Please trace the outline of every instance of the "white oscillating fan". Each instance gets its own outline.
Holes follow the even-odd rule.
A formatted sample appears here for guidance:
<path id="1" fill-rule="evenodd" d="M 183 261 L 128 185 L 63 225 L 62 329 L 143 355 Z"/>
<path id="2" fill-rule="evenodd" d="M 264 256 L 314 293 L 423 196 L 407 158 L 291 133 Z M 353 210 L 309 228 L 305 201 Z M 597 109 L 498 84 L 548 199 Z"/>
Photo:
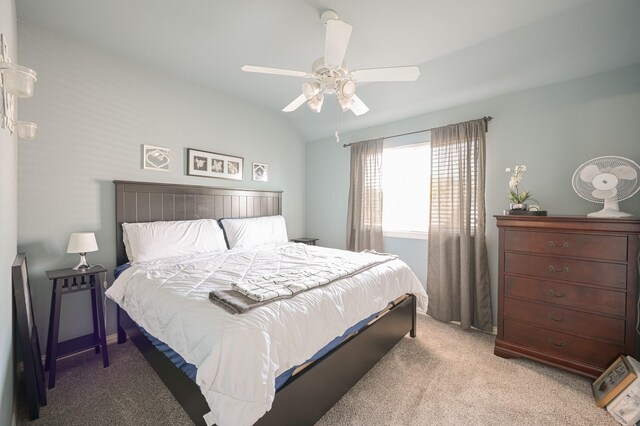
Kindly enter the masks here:
<path id="1" fill-rule="evenodd" d="M 577 194 L 588 201 L 599 203 L 604 203 L 604 208 L 600 211 L 589 213 L 588 217 L 618 218 L 627 217 L 632 217 L 633 215 L 619 210 L 619 201 L 630 198 L 640 190 L 640 184 L 637 177 L 640 172 L 640 166 L 632 160 L 623 157 L 611 156 L 604 156 L 592 159 L 579 166 L 572 177 L 572 186 Z"/>

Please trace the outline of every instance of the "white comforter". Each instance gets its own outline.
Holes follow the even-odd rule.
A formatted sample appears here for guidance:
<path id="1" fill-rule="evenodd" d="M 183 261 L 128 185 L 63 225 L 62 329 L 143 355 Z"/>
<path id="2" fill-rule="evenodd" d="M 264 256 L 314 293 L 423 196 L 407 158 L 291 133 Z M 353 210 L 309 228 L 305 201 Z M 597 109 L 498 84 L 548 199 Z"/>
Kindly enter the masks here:
<path id="1" fill-rule="evenodd" d="M 397 259 L 366 270 L 354 276 L 301 293 L 290 299 L 277 301 L 238 315 L 231 315 L 209 301 L 209 292 L 215 289 L 226 289 L 251 271 L 277 272 L 284 265 L 301 262 L 299 256 L 291 257 L 292 243 L 274 247 L 250 250 L 232 250 L 224 253 L 165 259 L 136 264 L 123 272 L 105 294 L 127 311 L 131 318 L 151 334 L 166 343 L 186 360 L 198 368 L 196 380 L 212 411 L 215 422 L 220 426 L 253 424 L 270 408 L 275 395 L 275 378 L 290 368 L 303 363 L 319 350 L 355 323 L 385 308 L 388 302 L 406 293 L 414 293 L 417 297 L 419 310 L 426 311 L 427 296 L 421 284 L 405 263 Z M 304 249 L 316 253 L 336 250 L 305 245 Z M 339 251 L 347 256 L 349 252 Z"/>

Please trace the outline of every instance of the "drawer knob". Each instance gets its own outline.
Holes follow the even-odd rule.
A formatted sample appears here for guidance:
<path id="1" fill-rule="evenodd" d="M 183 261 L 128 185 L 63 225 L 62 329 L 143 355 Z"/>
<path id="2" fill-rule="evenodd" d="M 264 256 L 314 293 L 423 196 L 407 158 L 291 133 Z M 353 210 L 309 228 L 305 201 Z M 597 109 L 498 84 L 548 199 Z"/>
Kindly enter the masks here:
<path id="1" fill-rule="evenodd" d="M 549 269 L 551 272 L 560 273 L 564 273 L 569 272 L 569 268 L 565 266 L 566 267 L 562 267 L 562 269 L 556 269 L 552 264 L 551 266 L 550 264 Z"/>
<path id="2" fill-rule="evenodd" d="M 569 246 L 568 242 L 563 242 L 561 246 L 556 245 L 554 241 L 549 241 L 548 244 L 549 247 L 556 248 L 565 248 L 569 247 Z"/>
<path id="3" fill-rule="evenodd" d="M 548 342 L 550 343 L 554 346 L 562 348 L 566 347 L 566 342 L 562 342 L 558 343 L 554 342 L 553 338 L 548 338 Z"/>
<path id="4" fill-rule="evenodd" d="M 557 293 L 553 290 L 548 290 L 547 293 L 552 296 L 554 297 L 561 298 L 566 296 L 567 295 L 563 292 Z"/>
<path id="5" fill-rule="evenodd" d="M 565 323 L 567 322 L 567 318 L 565 317 L 556 318 L 551 314 L 549 314 L 548 317 L 551 320 L 555 322 L 561 323 Z"/>

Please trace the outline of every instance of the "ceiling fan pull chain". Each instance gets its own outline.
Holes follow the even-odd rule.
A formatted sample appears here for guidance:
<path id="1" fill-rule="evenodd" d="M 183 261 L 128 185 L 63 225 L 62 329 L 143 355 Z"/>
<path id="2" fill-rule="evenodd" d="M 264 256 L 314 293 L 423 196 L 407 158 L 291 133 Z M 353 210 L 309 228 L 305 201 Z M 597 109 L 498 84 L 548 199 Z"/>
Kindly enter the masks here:
<path id="1" fill-rule="evenodd" d="M 339 133 L 339 116 L 340 116 L 339 112 L 339 108 L 336 108 L 336 129 L 335 134 L 336 142 L 338 143 L 340 142 Z"/>

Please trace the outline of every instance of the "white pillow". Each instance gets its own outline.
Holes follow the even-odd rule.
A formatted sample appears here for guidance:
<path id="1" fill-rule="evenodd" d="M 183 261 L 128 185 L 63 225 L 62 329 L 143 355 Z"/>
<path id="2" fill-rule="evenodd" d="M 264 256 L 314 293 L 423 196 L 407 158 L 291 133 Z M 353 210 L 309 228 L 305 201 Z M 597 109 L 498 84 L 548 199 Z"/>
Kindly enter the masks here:
<path id="1" fill-rule="evenodd" d="M 164 221 L 137 223 L 123 223 L 123 242 L 130 262 L 143 262 L 163 258 L 194 254 L 223 252 L 227 250 L 223 232 L 215 219 L 201 219 L 199 220 L 175 221 Z"/>
<path id="2" fill-rule="evenodd" d="M 241 219 L 224 219 L 221 221 L 229 244 L 229 248 L 248 249 L 268 244 L 286 243 L 288 239 L 285 220 L 283 216 L 271 216 Z"/>

